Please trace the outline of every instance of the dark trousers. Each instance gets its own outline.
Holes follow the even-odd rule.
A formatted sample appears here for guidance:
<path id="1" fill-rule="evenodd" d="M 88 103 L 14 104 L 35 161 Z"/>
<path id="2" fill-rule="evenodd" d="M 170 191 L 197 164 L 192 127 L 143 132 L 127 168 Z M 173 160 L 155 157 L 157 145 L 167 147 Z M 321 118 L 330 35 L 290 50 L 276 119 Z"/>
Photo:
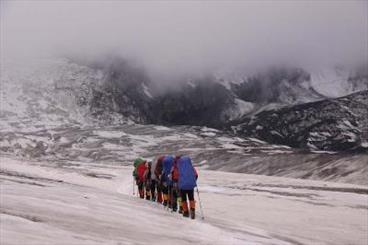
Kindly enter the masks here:
<path id="1" fill-rule="evenodd" d="M 146 196 L 146 200 L 150 200 L 151 198 L 151 179 L 149 178 L 150 179 L 146 179 L 144 183 L 144 185 Z"/>
<path id="2" fill-rule="evenodd" d="M 156 198 L 156 194 L 155 196 L 156 192 L 156 187 L 158 192 L 158 185 L 156 180 L 151 180 L 150 191 L 151 189 L 151 196 L 152 200 L 155 200 Z"/>
<path id="3" fill-rule="evenodd" d="M 137 180 L 137 184 L 140 198 L 144 198 L 144 183 L 141 181 Z"/>
<path id="4" fill-rule="evenodd" d="M 170 185 L 168 188 L 169 200 L 170 200 L 169 205 L 172 209 L 176 211 L 178 206 L 177 203 L 178 194 L 178 190 L 176 186 L 177 186 L 176 183 L 173 183 L 173 185 Z"/>
<path id="5" fill-rule="evenodd" d="M 182 207 L 184 212 L 188 212 L 188 209 L 187 196 L 189 200 L 189 206 L 191 210 L 194 210 L 195 208 L 194 191 L 193 189 L 189 190 L 182 190 L 184 189 L 180 190 L 182 202 Z"/>
<path id="6" fill-rule="evenodd" d="M 168 190 L 168 186 L 166 185 L 162 182 L 161 183 L 161 188 L 163 195 L 163 203 L 165 206 L 168 205 L 169 199 L 169 194 L 168 196 L 169 191 Z"/>
<path id="7" fill-rule="evenodd" d="M 194 191 L 193 189 L 191 190 L 180 190 L 181 194 L 182 201 L 187 201 L 187 195 L 189 200 L 189 201 L 193 201 L 194 199 Z"/>
<path id="8" fill-rule="evenodd" d="M 157 195 L 156 201 L 160 203 L 162 203 L 163 199 L 163 185 L 161 181 L 157 181 L 157 193 L 156 197 Z"/>
<path id="9" fill-rule="evenodd" d="M 168 190 L 169 190 L 168 186 L 162 185 L 162 191 L 164 194 L 168 194 Z"/>

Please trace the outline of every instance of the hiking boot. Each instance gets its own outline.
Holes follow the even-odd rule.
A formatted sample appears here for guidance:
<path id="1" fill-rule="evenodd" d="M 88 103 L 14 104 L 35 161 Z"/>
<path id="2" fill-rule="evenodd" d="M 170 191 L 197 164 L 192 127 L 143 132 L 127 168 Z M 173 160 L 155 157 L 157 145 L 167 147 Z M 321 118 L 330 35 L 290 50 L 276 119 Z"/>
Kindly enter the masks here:
<path id="1" fill-rule="evenodd" d="M 172 208 L 173 213 L 174 212 L 177 212 L 177 205 L 174 204 Z"/>
<path id="2" fill-rule="evenodd" d="M 191 219 L 195 219 L 195 209 L 191 208 L 190 211 L 190 213 Z"/>
<path id="3" fill-rule="evenodd" d="M 189 212 L 188 211 L 184 211 L 183 213 L 183 217 L 189 217 Z"/>

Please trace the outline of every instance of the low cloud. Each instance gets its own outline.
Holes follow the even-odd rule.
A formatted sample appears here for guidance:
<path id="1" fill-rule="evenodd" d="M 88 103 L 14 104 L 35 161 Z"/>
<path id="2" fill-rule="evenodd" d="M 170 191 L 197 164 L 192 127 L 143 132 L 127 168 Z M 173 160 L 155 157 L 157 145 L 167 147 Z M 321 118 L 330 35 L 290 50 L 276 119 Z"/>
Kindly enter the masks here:
<path id="1" fill-rule="evenodd" d="M 368 6 L 367 1 L 199 1 L 161 1 L 1 1 L 1 59 L 14 57 L 77 56 L 95 60 L 107 54 L 119 56 L 136 61 L 145 66 L 152 77 L 167 77 L 221 71 L 229 72 L 247 69 L 251 70 L 275 64 L 288 64 L 315 67 L 320 67 L 338 64 L 352 64 L 367 61 L 368 45 Z"/>

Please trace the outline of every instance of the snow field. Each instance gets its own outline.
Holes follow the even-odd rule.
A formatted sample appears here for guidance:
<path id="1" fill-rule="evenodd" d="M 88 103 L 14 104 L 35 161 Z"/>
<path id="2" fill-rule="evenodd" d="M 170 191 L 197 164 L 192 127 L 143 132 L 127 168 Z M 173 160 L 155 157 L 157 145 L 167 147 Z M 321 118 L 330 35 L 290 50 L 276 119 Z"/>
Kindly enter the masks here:
<path id="1" fill-rule="evenodd" d="M 199 170 L 199 189 L 204 210 L 205 220 L 200 219 L 199 206 L 197 202 L 197 217 L 194 221 L 168 211 L 159 204 L 139 199 L 132 195 L 133 182 L 131 174 L 132 168 L 114 165 L 77 162 L 69 162 L 61 166 L 50 162 L 28 161 L 2 157 L 0 170 L 1 192 L 1 243 L 8 244 L 194 244 L 365 244 L 368 238 L 367 232 L 368 222 L 366 218 L 368 210 L 368 188 L 363 186 L 315 181 Z"/>

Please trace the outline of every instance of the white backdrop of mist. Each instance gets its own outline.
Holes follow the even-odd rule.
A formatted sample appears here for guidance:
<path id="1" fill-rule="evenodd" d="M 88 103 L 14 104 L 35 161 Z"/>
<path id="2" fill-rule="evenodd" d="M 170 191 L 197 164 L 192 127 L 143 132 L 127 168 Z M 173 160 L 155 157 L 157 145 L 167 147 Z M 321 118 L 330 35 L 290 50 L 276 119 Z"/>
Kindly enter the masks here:
<path id="1" fill-rule="evenodd" d="M 112 54 L 137 61 L 143 65 L 152 77 L 166 78 L 187 74 L 200 74 L 217 71 L 228 71 L 251 70 L 275 64 L 282 64 L 317 68 L 342 64 L 353 64 L 367 61 L 368 45 L 368 1 L 216 1 L 90 1 L 66 1 L 1 1 L 1 59 L 60 56 L 98 59 L 107 54 Z"/>

